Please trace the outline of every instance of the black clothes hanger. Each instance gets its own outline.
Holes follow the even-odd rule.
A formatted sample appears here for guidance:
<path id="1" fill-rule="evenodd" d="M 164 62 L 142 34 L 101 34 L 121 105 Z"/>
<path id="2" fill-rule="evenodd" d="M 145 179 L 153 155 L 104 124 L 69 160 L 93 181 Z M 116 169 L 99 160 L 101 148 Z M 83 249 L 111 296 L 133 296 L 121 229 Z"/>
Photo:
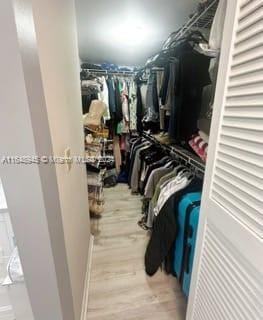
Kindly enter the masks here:
<path id="1" fill-rule="evenodd" d="M 204 36 L 199 30 L 196 30 L 191 32 L 185 37 L 180 39 L 180 40 L 187 41 L 192 41 L 203 42 L 208 43 L 208 41 Z"/>
<path id="2" fill-rule="evenodd" d="M 171 42 L 175 41 L 173 40 L 181 30 L 181 28 L 180 28 L 170 34 L 167 40 L 164 42 L 162 47 L 165 48 L 169 48 L 171 43 Z"/>
<path id="3" fill-rule="evenodd" d="M 154 148 L 150 150 L 144 154 L 144 161 L 145 161 L 147 165 L 149 165 L 153 163 L 162 159 L 168 155 L 166 151 L 165 152 L 162 148 L 155 146 L 154 147 Z"/>
<path id="4" fill-rule="evenodd" d="M 176 49 L 179 46 L 185 43 L 191 44 L 189 43 L 193 42 L 194 44 L 198 44 L 201 42 L 208 43 L 208 41 L 204 36 L 199 30 L 194 30 L 189 33 L 184 37 L 175 40 L 170 43 L 168 48 L 162 51 L 165 53 L 170 53 L 171 55 L 175 54 Z M 173 51 L 174 49 L 175 51 Z"/>
<path id="5" fill-rule="evenodd" d="M 145 156 L 147 157 L 144 158 L 144 162 L 145 161 L 147 165 L 149 165 L 160 160 L 164 158 L 165 155 L 157 151 L 155 151 L 151 153 Z"/>
<path id="6" fill-rule="evenodd" d="M 180 44 L 178 43 L 186 41 L 203 42 L 208 43 L 208 41 L 204 36 L 199 30 L 194 30 L 196 31 L 192 31 L 189 33 L 184 37 L 174 41 L 175 42 L 171 43 L 171 47 L 173 47 L 172 44 L 176 43 Z"/>
<path id="7" fill-rule="evenodd" d="M 188 43 L 189 45 L 192 41 L 192 45 L 191 47 L 193 48 L 195 44 L 199 44 L 201 42 L 208 43 L 208 41 L 204 36 L 199 30 L 195 30 L 190 32 L 184 37 L 179 39 L 173 40 L 172 39 L 176 34 L 178 31 L 174 32 L 170 37 L 169 42 L 167 39 L 167 45 L 164 45 L 165 49 L 163 49 L 148 59 L 144 68 L 140 69 L 138 73 L 137 74 L 138 77 L 141 77 L 144 72 L 145 72 L 146 68 L 151 68 L 155 66 L 162 67 L 169 62 L 169 59 L 176 56 L 176 50 L 178 46 L 184 43 Z"/>
<path id="8" fill-rule="evenodd" d="M 139 69 L 138 68 L 136 75 L 134 79 L 137 84 L 141 84 L 149 82 L 148 81 L 148 77 L 146 73 L 146 67 L 144 67 Z"/>
<path id="9" fill-rule="evenodd" d="M 156 54 L 151 60 L 147 62 L 147 66 L 148 68 L 159 67 L 164 67 L 169 61 L 169 60 L 175 56 L 175 48 L 171 48 L 160 51 L 158 54 Z"/>

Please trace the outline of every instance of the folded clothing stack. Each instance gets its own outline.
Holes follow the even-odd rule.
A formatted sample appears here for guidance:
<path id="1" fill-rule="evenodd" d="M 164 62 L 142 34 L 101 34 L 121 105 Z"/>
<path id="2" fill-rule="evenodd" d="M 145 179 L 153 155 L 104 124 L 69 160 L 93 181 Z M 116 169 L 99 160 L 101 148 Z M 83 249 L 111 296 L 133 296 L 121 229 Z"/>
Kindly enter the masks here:
<path id="1" fill-rule="evenodd" d="M 97 100 L 93 100 L 91 104 L 89 109 L 89 113 L 88 113 L 83 116 L 84 126 L 88 127 L 91 131 L 94 130 L 98 129 L 101 125 L 101 123 L 102 117 L 106 109 L 106 106 L 104 102 Z"/>
<path id="2" fill-rule="evenodd" d="M 205 162 L 206 162 L 208 149 L 208 143 L 204 141 L 200 135 L 194 135 L 190 141 L 189 140 L 189 144 L 191 147 L 200 158 Z"/>

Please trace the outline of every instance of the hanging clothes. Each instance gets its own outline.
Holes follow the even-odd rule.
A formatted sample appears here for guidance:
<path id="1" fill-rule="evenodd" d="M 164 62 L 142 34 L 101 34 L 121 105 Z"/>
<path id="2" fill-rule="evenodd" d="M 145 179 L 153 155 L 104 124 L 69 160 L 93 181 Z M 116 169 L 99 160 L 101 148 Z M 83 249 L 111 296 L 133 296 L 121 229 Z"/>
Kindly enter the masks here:
<path id="1" fill-rule="evenodd" d="M 167 96 L 168 87 L 169 83 L 170 73 L 170 65 L 168 64 L 166 64 L 164 68 L 164 71 L 162 83 L 159 95 L 161 99 L 161 105 L 164 106 L 166 102 Z"/>
<path id="2" fill-rule="evenodd" d="M 122 107 L 123 119 L 128 123 L 130 119 L 129 114 L 129 108 L 128 97 L 129 99 L 128 85 L 126 80 L 122 80 L 121 94 L 122 100 Z"/>
<path id="3" fill-rule="evenodd" d="M 159 119 L 159 105 L 157 89 L 157 83 L 156 74 L 152 73 L 149 78 L 147 86 L 146 105 L 147 109 L 147 113 L 145 118 L 145 122 L 157 122 Z"/>
<path id="4" fill-rule="evenodd" d="M 139 188 L 140 172 L 140 156 L 142 151 L 147 149 L 150 145 L 149 142 L 146 141 L 134 149 L 134 158 L 132 170 L 130 180 L 130 185 L 133 193 L 134 192 L 138 192 Z"/>
<path id="5" fill-rule="evenodd" d="M 171 195 L 162 208 L 155 221 L 153 227 L 150 240 L 147 246 L 145 257 L 145 267 L 146 273 L 150 276 L 154 275 L 165 260 L 173 261 L 172 257 L 168 259 L 168 255 L 173 253 L 173 245 L 176 238 L 177 230 L 178 226 L 177 221 L 178 209 L 178 205 L 183 196 L 188 193 L 195 192 L 199 192 L 202 188 L 202 181 L 195 179 L 185 188 Z M 165 265 L 165 268 L 168 273 L 170 273 L 172 269 L 172 265 Z"/>
<path id="6" fill-rule="evenodd" d="M 216 11 L 215 17 L 214 17 L 210 33 L 209 42 L 209 47 L 213 49 L 217 49 L 220 50 L 221 46 L 222 38 L 223 34 L 223 30 L 225 18 L 227 2 L 226 0 L 220 0 Z"/>
<path id="7" fill-rule="evenodd" d="M 89 80 L 83 80 L 81 81 L 82 101 L 82 108 L 83 114 L 87 114 L 89 112 L 90 106 L 93 100 L 99 100 L 99 96 L 101 91 L 101 83 L 98 82 L 98 80 L 91 79 Z"/>
<path id="8" fill-rule="evenodd" d="M 92 89 L 90 90 L 85 91 L 87 92 L 82 92 L 82 113 L 85 114 L 89 112 L 90 106 L 93 100 L 97 100 L 99 99 L 98 92 L 97 90 Z"/>
<path id="9" fill-rule="evenodd" d="M 158 70 L 154 72 L 156 72 L 156 77 L 157 93 L 158 97 L 160 97 L 160 95 L 163 79 L 164 75 L 164 71 L 162 70 Z"/>
<path id="10" fill-rule="evenodd" d="M 180 142 L 188 141 L 192 135 L 198 131 L 197 124 L 201 108 L 203 86 L 210 84 L 210 78 L 208 70 L 209 69 L 210 57 L 203 55 L 196 51 L 187 42 L 177 47 L 176 56 L 179 62 L 179 65 L 176 69 L 177 73 L 176 78 L 176 82 L 178 90 L 176 90 L 175 98 L 171 113 L 169 129 L 169 135 L 177 141 Z"/>
<path id="11" fill-rule="evenodd" d="M 110 77 L 107 79 L 108 93 L 109 103 L 109 107 L 110 111 L 111 119 L 115 119 L 116 109 L 116 103 L 115 88 L 114 83 L 112 77 Z"/>
<path id="12" fill-rule="evenodd" d="M 148 180 L 145 188 L 144 197 L 146 199 L 152 199 L 153 195 L 154 197 L 155 188 L 156 188 L 158 183 L 161 178 L 162 177 L 171 171 L 173 167 L 170 164 L 170 162 L 168 162 L 168 166 L 166 165 L 163 166 L 152 171 L 152 172 Z"/>
<path id="13" fill-rule="evenodd" d="M 118 123 L 117 128 L 117 134 L 119 134 L 128 133 L 129 131 L 130 120 L 129 111 L 129 102 L 128 97 L 129 93 L 128 90 L 128 86 L 127 82 L 123 79 L 120 79 L 119 81 L 119 85 L 121 94 L 122 108 L 122 113 L 123 117 L 121 121 Z"/>
<path id="14" fill-rule="evenodd" d="M 167 169 L 167 172 L 164 172 L 164 174 L 159 180 L 155 187 L 154 193 L 149 203 L 147 214 L 147 225 L 146 223 L 147 228 L 152 228 L 155 216 L 154 212 L 154 208 L 157 206 L 157 202 L 162 189 L 163 188 L 176 176 L 181 166 L 176 166 L 178 167 L 171 167 Z"/>
<path id="15" fill-rule="evenodd" d="M 144 115 L 144 111 L 142 97 L 141 88 L 142 84 L 139 80 L 137 83 L 136 98 L 137 102 L 136 111 L 137 127 L 137 131 L 140 133 L 142 133 L 143 130 L 142 121 Z"/>
<path id="16" fill-rule="evenodd" d="M 136 131 L 137 129 L 137 89 L 135 81 L 131 81 L 130 83 L 129 92 L 129 105 L 130 123 L 130 130 L 132 131 Z"/>
<path id="17" fill-rule="evenodd" d="M 121 170 L 121 166 L 122 162 L 120 146 L 120 141 L 119 136 L 114 136 L 113 141 L 113 150 L 115 162 L 115 166 L 117 175 L 119 175 L 119 174 Z"/>
<path id="18" fill-rule="evenodd" d="M 166 111 L 166 115 L 170 116 L 171 114 L 171 112 L 174 106 L 175 100 L 175 95 L 179 93 L 178 85 L 179 67 L 179 60 L 175 58 L 174 58 L 172 62 L 169 65 L 170 70 L 169 75 L 169 80 L 168 84 L 167 93 L 165 104 L 162 108 L 162 109 Z"/>
<path id="19" fill-rule="evenodd" d="M 218 56 L 211 59 L 209 69 L 210 76 L 211 80 L 211 84 L 204 88 L 203 95 L 202 110 L 198 122 L 198 128 L 205 132 L 205 133 L 209 135 L 210 131 L 211 122 L 214 100 L 216 85 L 218 71 L 219 65 L 220 53 Z M 217 9 L 213 22 L 211 29 L 209 40 L 209 48 L 220 51 L 222 39 L 224 23 L 225 19 L 226 7 L 227 3 L 226 0 L 220 0 Z"/>
<path id="20" fill-rule="evenodd" d="M 148 275 L 152 276 L 164 262 L 165 269 L 169 274 L 173 270 L 172 266 L 174 250 L 173 244 L 176 238 L 178 227 L 177 217 L 178 213 L 178 205 L 183 196 L 190 192 L 201 192 L 203 183 L 201 179 L 193 176 L 192 174 L 184 165 L 180 164 L 157 145 L 144 138 L 138 138 L 131 142 L 131 163 L 130 179 L 132 191 L 138 191 L 140 186 L 138 182 L 143 178 L 146 185 L 144 189 L 142 205 L 142 211 L 143 215 L 142 219 L 138 222 L 139 226 L 146 230 L 152 227 L 152 232 L 145 254 L 145 268 Z"/>
<path id="21" fill-rule="evenodd" d="M 110 116 L 109 99 L 109 92 L 107 84 L 106 79 L 105 77 L 102 77 L 102 90 L 99 95 L 99 100 L 103 101 L 105 103 L 106 109 L 106 110 L 103 117 L 104 117 L 104 121 L 110 120 L 111 116 Z"/>
<path id="22" fill-rule="evenodd" d="M 114 80 L 115 93 L 116 109 L 115 116 L 115 120 L 116 126 L 123 118 L 122 106 L 121 89 L 121 84 L 119 79 L 118 78 Z"/>
<path id="23" fill-rule="evenodd" d="M 154 212 L 155 216 L 159 216 L 158 215 L 166 202 L 173 194 L 183 189 L 189 185 L 191 181 L 185 174 L 184 172 L 179 172 L 179 174 L 174 178 L 164 187 L 162 187 L 162 189 L 155 207 Z"/>

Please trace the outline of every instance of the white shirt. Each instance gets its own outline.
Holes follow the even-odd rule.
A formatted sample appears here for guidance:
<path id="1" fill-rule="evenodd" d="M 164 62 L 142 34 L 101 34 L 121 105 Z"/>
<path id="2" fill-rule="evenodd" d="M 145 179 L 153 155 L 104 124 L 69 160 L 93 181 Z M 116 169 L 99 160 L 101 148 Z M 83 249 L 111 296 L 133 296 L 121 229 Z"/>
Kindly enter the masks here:
<path id="1" fill-rule="evenodd" d="M 190 184 L 190 180 L 186 177 L 179 174 L 179 175 L 175 177 L 172 181 L 167 184 L 161 192 L 158 199 L 156 206 L 154 209 L 154 214 L 157 216 L 169 198 L 175 193 L 183 189 L 189 185 Z"/>
<path id="2" fill-rule="evenodd" d="M 109 102 L 109 95 L 108 88 L 107 84 L 106 79 L 105 77 L 102 77 L 103 90 L 101 91 L 99 95 L 99 99 L 104 102 L 106 106 L 106 110 L 104 114 L 104 119 L 105 121 L 110 119 L 110 115 Z"/>

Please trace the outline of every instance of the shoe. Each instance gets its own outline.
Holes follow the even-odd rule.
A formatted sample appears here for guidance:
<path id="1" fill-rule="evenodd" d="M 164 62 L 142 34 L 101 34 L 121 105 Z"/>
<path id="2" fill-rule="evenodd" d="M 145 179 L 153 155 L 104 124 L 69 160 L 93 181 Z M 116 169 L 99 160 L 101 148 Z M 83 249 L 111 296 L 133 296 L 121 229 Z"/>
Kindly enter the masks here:
<path id="1" fill-rule="evenodd" d="M 90 218 L 92 219 L 94 219 L 98 220 L 102 218 L 103 217 L 99 214 L 92 212 L 90 212 Z"/>

